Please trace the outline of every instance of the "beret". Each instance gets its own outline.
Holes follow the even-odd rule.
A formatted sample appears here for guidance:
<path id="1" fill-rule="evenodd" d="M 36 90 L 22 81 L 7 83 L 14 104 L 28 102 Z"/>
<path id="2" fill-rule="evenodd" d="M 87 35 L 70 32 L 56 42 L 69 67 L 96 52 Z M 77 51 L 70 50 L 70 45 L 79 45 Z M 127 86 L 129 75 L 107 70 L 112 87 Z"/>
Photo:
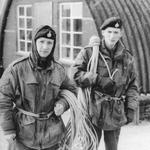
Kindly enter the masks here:
<path id="1" fill-rule="evenodd" d="M 55 41 L 56 37 L 56 33 L 55 32 L 50 26 L 46 25 L 42 27 L 41 27 L 39 31 L 37 32 L 35 36 L 35 40 L 36 40 L 41 37 L 47 38 L 50 39 L 54 39 Z"/>
<path id="2" fill-rule="evenodd" d="M 120 28 L 122 27 L 122 20 L 118 17 L 111 17 L 107 19 L 106 19 L 103 24 L 102 24 L 100 28 L 101 30 L 105 30 L 107 27 Z"/>

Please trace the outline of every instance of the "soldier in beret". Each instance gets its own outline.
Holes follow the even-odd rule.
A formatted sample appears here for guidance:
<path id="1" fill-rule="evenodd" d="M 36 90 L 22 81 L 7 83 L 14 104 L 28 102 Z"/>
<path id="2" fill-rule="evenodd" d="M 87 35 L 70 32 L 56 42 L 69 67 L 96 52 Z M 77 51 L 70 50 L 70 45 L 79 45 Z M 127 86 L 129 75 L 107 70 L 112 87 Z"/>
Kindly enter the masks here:
<path id="1" fill-rule="evenodd" d="M 66 99 L 62 98 L 59 94 L 61 90 L 66 89 L 74 93 L 75 91 L 75 87 L 69 79 L 64 68 L 60 63 L 56 61 L 54 57 L 54 53 L 56 41 L 56 33 L 49 25 L 45 25 L 38 28 L 33 36 L 32 49 L 30 55 L 26 57 L 21 58 L 12 63 L 5 71 L 0 81 L 0 125 L 4 133 L 4 137 L 10 144 L 15 146 L 14 150 L 57 150 L 59 143 L 63 137 L 64 133 L 64 127 L 65 127 L 61 118 L 61 115 L 68 109 L 69 105 Z"/>
<path id="2" fill-rule="evenodd" d="M 90 109 L 92 109 L 91 114 L 91 119 L 96 131 L 98 135 L 99 141 L 100 141 L 103 130 L 106 150 L 117 150 L 117 146 L 120 133 L 121 126 L 127 122 L 131 122 L 133 120 L 134 112 L 138 107 L 138 91 L 137 78 L 136 71 L 134 65 L 134 59 L 130 52 L 126 48 L 122 42 L 121 38 L 123 34 L 123 24 L 122 20 L 118 17 L 111 17 L 104 21 L 100 28 L 103 37 L 100 41 L 98 60 L 97 70 L 95 74 L 87 71 L 87 65 L 92 55 L 93 47 L 89 46 L 85 47 L 79 54 L 73 66 L 72 73 L 73 71 L 73 77 L 78 87 L 84 88 L 91 87 L 91 99 L 92 103 L 91 104 Z M 116 126 L 112 126 L 113 121 L 112 120 L 111 115 L 116 117 L 116 118 L 122 115 L 123 117 L 116 119 Z M 113 112 L 112 111 L 115 103 L 116 102 L 120 103 L 118 105 L 122 110 L 118 109 Z M 114 113 L 118 111 L 118 116 Z M 112 109 L 108 111 L 109 106 Z M 124 108 L 127 110 L 124 113 Z M 122 124 L 120 123 L 122 119 Z M 110 113 L 110 115 L 107 114 Z"/>

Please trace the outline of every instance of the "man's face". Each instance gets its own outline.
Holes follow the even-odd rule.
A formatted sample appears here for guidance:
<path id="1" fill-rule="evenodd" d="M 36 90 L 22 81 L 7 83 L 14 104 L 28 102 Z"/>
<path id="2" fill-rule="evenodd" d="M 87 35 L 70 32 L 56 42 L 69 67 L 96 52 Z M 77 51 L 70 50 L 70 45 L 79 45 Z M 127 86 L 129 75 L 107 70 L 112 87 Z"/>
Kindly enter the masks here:
<path id="1" fill-rule="evenodd" d="M 107 28 L 104 30 L 102 30 L 102 34 L 104 38 L 106 46 L 109 48 L 113 48 L 118 41 L 122 36 L 122 30 L 119 28 L 107 27 L 109 28 Z"/>
<path id="2" fill-rule="evenodd" d="M 47 57 L 51 52 L 53 47 L 54 41 L 54 40 L 42 37 L 40 39 L 39 37 L 36 41 L 36 44 L 37 50 L 40 56 L 43 57 Z"/>

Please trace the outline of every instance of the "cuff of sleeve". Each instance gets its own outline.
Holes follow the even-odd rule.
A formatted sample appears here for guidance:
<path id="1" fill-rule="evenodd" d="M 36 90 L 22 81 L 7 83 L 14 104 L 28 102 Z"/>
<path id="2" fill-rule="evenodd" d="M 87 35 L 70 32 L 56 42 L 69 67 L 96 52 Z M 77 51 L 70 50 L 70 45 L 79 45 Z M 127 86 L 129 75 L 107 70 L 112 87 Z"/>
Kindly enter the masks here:
<path id="1" fill-rule="evenodd" d="M 67 101 L 64 99 L 62 98 L 55 103 L 57 103 L 62 104 L 64 108 L 64 110 L 65 112 L 68 108 L 69 110 L 69 105 Z"/>
<path id="2" fill-rule="evenodd" d="M 139 106 L 139 102 L 135 100 L 131 100 L 133 101 L 128 101 L 128 108 L 133 109 L 131 110 L 136 110 Z"/>
<path id="3" fill-rule="evenodd" d="M 14 122 L 11 120 L 7 121 L 3 121 L 1 124 L 1 128 L 2 132 L 6 135 L 11 134 L 16 134 L 16 128 Z"/>
<path id="4" fill-rule="evenodd" d="M 8 130 L 6 131 L 4 131 L 4 135 L 16 134 L 16 131 L 14 130 L 9 130 L 11 131 Z"/>

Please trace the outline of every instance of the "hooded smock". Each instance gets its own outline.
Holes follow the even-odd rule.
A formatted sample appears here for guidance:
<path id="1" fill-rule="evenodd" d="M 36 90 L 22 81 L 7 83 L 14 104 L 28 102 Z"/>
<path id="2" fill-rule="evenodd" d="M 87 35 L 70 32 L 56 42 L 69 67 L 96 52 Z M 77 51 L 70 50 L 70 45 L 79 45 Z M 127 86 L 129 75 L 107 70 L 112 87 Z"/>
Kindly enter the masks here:
<path id="1" fill-rule="evenodd" d="M 72 92 L 75 92 L 75 87 L 69 79 L 63 66 L 59 63 L 55 61 L 54 57 L 54 53 L 56 41 L 56 35 L 54 30 L 50 27 L 46 25 L 38 28 L 33 36 L 32 45 L 32 49 L 30 55 L 26 57 L 21 58 L 12 63 L 5 71 L 0 81 L 0 125 L 5 134 L 9 134 L 16 133 L 16 140 L 17 140 L 24 145 L 30 148 L 36 149 L 40 149 L 49 148 L 59 143 L 63 136 L 65 128 L 61 117 L 58 117 L 53 113 L 55 104 L 60 102 L 64 107 L 66 111 L 69 106 L 66 100 L 59 95 L 61 90 L 66 89 Z M 54 44 L 51 53 L 44 59 L 40 57 L 37 51 L 36 46 L 36 40 L 41 37 L 49 38 L 54 40 Z M 18 110 L 22 110 L 30 113 L 42 115 L 52 113 L 48 118 L 40 119 L 24 113 Z"/>

